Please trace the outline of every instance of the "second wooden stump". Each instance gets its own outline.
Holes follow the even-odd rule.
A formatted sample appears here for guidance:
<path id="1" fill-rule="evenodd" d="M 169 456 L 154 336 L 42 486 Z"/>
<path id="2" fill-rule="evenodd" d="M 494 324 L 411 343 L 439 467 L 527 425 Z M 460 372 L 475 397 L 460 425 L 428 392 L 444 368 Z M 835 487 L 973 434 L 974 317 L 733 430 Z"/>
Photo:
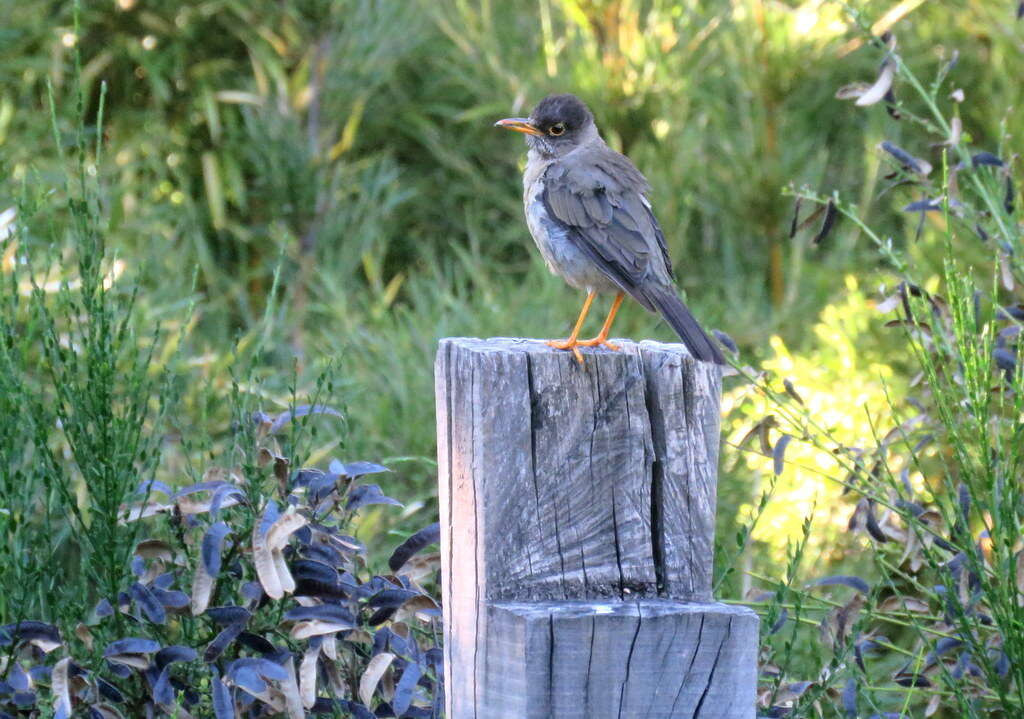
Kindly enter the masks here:
<path id="1" fill-rule="evenodd" d="M 692 360 L 680 345 L 622 342 L 621 352 L 588 352 L 582 368 L 571 356 L 534 340 L 442 340 L 436 367 L 448 719 L 472 717 L 601 717 L 743 719 L 754 715 L 757 618 L 752 611 L 710 603 L 720 394 L 719 368 Z"/>

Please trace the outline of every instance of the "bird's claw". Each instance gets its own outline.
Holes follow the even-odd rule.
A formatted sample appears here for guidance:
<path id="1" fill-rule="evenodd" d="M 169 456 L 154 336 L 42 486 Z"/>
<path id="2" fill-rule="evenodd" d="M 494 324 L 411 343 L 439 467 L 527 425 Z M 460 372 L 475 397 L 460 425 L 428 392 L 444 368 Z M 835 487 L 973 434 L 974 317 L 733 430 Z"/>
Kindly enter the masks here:
<path id="1" fill-rule="evenodd" d="M 584 364 L 583 356 L 578 347 L 584 344 L 573 338 L 565 340 L 551 340 L 546 342 L 545 344 L 556 349 L 565 350 L 571 350 L 574 356 L 580 365 Z"/>
<path id="2" fill-rule="evenodd" d="M 606 337 L 600 335 L 589 340 L 578 341 L 577 344 L 581 346 L 591 347 L 596 346 L 602 346 L 610 350 L 615 351 L 620 350 L 620 346 L 608 341 Z"/>

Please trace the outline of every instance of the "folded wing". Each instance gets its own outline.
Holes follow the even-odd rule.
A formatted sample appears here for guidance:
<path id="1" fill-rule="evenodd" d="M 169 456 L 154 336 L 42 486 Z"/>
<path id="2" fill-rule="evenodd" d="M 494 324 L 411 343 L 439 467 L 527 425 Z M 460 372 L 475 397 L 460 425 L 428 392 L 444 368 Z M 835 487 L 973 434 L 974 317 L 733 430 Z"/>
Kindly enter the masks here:
<path id="1" fill-rule="evenodd" d="M 574 162 L 554 162 L 545 173 L 542 199 L 550 217 L 565 225 L 570 239 L 618 286 L 651 311 L 657 309 L 644 291 L 646 287 L 672 285 L 673 275 L 663 234 L 644 196 L 649 189 L 647 181 L 627 158 L 606 148 L 581 150 L 589 156 L 573 156 Z"/>
<path id="2" fill-rule="evenodd" d="M 541 198 L 550 217 L 563 225 L 568 239 L 595 263 L 599 269 L 621 289 L 650 311 L 662 314 L 698 359 L 720 363 L 725 362 L 716 344 L 710 339 L 675 293 L 673 272 L 663 233 L 645 197 L 650 188 L 645 178 L 626 157 L 605 147 L 580 149 L 585 155 L 572 154 L 572 162 L 554 162 L 545 172 Z"/>

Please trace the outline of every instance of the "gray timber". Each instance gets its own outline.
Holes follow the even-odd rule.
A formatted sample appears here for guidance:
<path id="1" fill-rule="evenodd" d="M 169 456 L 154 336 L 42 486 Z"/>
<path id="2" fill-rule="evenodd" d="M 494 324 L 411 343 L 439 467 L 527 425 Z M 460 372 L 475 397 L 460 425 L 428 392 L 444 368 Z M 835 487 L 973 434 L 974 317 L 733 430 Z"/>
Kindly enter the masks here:
<path id="1" fill-rule="evenodd" d="M 645 717 L 721 719 L 753 717 L 758 618 L 749 610 L 710 603 L 719 430 L 720 369 L 692 359 L 682 345 L 616 340 L 622 351 L 584 350 L 585 364 L 534 339 L 443 339 L 436 361 L 436 384 L 448 718 L 491 717 Z"/>

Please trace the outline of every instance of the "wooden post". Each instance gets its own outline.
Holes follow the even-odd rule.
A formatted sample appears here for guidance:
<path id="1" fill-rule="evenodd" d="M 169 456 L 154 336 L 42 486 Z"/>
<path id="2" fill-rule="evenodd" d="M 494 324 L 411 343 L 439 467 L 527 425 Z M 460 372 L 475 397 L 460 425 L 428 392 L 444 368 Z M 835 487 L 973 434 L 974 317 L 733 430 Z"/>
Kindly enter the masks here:
<path id="1" fill-rule="evenodd" d="M 746 719 L 754 717 L 758 620 L 751 610 L 712 602 L 711 587 L 721 377 L 716 366 L 694 361 L 681 345 L 616 340 L 622 351 L 586 351 L 582 368 L 571 355 L 530 339 L 442 339 L 435 364 L 445 632 L 446 709 L 448 719 L 625 719 Z"/>

